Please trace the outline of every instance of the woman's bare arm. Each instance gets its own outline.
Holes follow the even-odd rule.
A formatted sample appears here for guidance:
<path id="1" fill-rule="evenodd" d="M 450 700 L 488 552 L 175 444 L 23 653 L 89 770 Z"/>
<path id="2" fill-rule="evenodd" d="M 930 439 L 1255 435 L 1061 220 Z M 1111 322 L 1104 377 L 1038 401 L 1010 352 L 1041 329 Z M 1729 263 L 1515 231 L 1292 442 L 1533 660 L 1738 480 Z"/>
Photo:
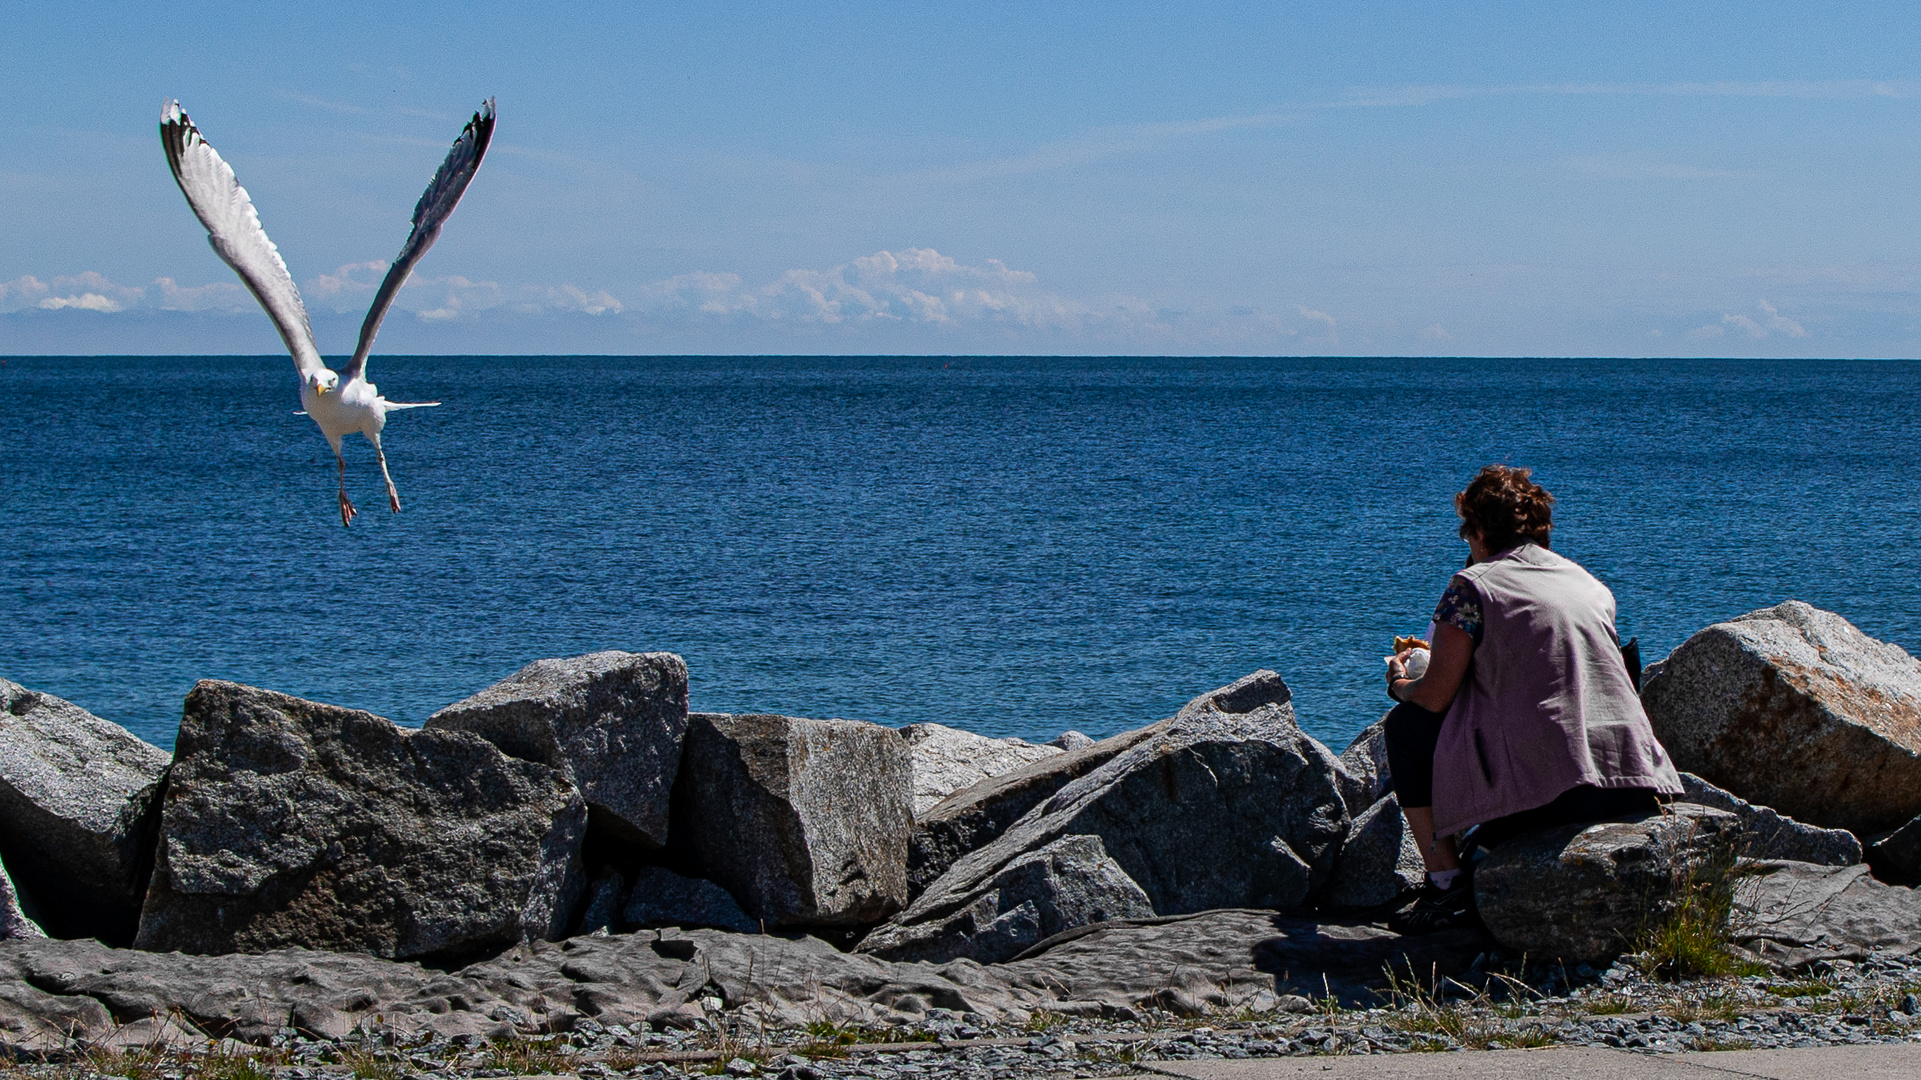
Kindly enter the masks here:
<path id="1" fill-rule="evenodd" d="M 1437 625 L 1428 667 L 1422 678 L 1395 682 L 1398 700 L 1415 704 L 1432 712 L 1441 713 L 1448 709 L 1462 684 L 1475 648 L 1473 636 L 1449 623 Z M 1398 674 L 1405 670 L 1401 665 L 1405 658 L 1404 654 L 1398 656 L 1391 670 Z"/>

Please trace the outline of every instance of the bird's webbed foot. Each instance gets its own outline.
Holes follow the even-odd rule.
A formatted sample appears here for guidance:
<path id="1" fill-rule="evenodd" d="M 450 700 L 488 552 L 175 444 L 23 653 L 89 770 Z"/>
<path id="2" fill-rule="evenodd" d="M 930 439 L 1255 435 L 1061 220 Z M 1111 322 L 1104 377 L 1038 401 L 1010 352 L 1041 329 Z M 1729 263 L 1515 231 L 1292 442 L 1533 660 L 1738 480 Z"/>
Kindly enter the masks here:
<path id="1" fill-rule="evenodd" d="M 389 501 L 392 512 L 399 513 L 401 509 L 401 504 L 396 491 L 389 490 Z"/>
<path id="2" fill-rule="evenodd" d="M 343 527 L 350 526 L 352 520 L 358 513 L 357 508 L 342 489 L 339 493 L 338 498 Z"/>

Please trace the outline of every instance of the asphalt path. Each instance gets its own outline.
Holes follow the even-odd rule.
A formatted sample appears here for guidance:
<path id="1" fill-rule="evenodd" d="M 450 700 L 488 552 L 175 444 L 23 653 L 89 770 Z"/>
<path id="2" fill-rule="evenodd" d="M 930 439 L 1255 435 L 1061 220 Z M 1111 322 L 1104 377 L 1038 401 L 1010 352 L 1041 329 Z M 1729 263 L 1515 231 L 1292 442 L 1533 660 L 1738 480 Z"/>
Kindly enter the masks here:
<path id="1" fill-rule="evenodd" d="M 1598 1047 L 1562 1047 L 1533 1050 L 1475 1051 L 1241 1060 L 1202 1060 L 1141 1063 L 1142 1077 L 1179 1077 L 1191 1080 L 1451 1080 L 1456 1077 L 1489 1080 L 1726 1080 L 1737 1077 L 1773 1080 L 1914 1080 L 1921 1077 L 1921 1042 L 1784 1049 L 1654 1054 Z"/>

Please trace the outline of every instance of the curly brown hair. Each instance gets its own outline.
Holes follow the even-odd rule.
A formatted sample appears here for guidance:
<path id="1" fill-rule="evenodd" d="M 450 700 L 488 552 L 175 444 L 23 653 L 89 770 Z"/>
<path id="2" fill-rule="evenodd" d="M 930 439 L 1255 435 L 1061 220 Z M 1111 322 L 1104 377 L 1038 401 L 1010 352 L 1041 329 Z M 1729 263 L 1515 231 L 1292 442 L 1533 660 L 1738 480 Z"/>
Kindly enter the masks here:
<path id="1" fill-rule="evenodd" d="M 1479 472 L 1463 491 L 1455 495 L 1455 508 L 1462 520 L 1459 535 L 1465 539 L 1478 531 L 1489 554 L 1504 552 L 1528 540 L 1545 548 L 1550 546 L 1552 495 L 1531 479 L 1531 469 L 1489 464 Z"/>

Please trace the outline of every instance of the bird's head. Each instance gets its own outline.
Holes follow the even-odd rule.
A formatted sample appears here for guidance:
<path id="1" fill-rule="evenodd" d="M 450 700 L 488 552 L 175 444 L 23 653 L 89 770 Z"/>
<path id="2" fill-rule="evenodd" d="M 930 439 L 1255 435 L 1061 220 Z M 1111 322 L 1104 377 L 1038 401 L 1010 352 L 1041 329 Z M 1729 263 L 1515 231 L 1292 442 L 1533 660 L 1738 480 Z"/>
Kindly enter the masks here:
<path id="1" fill-rule="evenodd" d="M 326 369 L 322 369 L 309 377 L 309 384 L 318 394 L 325 394 L 337 389 L 339 377 L 336 372 Z"/>

